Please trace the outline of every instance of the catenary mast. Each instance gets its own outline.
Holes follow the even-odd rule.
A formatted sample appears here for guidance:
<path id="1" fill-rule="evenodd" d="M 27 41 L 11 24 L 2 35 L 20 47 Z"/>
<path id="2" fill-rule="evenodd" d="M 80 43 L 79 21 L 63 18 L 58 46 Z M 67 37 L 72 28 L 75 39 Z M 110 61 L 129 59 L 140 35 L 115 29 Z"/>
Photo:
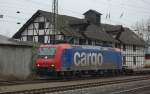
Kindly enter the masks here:
<path id="1" fill-rule="evenodd" d="M 57 27 L 58 29 L 58 0 L 53 0 L 52 7 L 52 26 L 53 24 L 52 30 L 54 35 L 54 39 L 53 44 L 57 43 L 56 42 L 57 29 L 58 31 Z"/>

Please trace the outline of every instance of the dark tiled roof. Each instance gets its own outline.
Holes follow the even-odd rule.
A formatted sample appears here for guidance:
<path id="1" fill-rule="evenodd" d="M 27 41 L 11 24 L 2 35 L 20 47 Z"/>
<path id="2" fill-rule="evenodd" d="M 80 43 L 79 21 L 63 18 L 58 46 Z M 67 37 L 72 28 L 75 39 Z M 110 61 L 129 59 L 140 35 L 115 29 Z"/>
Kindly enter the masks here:
<path id="1" fill-rule="evenodd" d="M 84 38 L 84 37 L 81 33 L 77 32 L 72 28 L 68 26 L 69 27 L 65 27 L 61 28 L 61 32 L 65 35 L 67 36 L 71 36 L 80 38 Z"/>
<path id="2" fill-rule="evenodd" d="M 101 25 L 103 29 L 107 31 L 108 34 L 112 36 L 115 35 L 117 36 L 115 38 L 121 42 L 125 44 L 136 45 L 144 45 L 142 46 L 146 45 L 146 42 L 138 36 L 131 30 L 128 28 L 124 28 L 124 27 L 120 25 L 115 25 L 103 24 Z"/>
<path id="3" fill-rule="evenodd" d="M 101 27 L 94 25 L 89 25 L 86 30 L 85 33 L 85 35 L 89 38 L 98 40 L 103 41 L 116 42 L 118 41 L 116 40 L 106 33 Z"/>
<path id="4" fill-rule="evenodd" d="M 87 20 L 85 19 L 75 19 L 77 20 L 72 20 L 68 23 L 71 25 L 80 25 L 85 24 L 89 24 Z"/>
<path id="5" fill-rule="evenodd" d="M 126 29 L 122 32 L 121 33 L 120 37 L 119 38 L 120 41 L 126 44 L 137 45 L 142 45 L 140 46 L 146 45 L 146 42 L 138 36 L 131 30 L 128 28 L 123 28 Z"/>
<path id="6" fill-rule="evenodd" d="M 89 10 L 82 15 L 84 15 L 90 12 L 93 12 L 97 14 L 102 15 L 102 14 L 95 10 L 89 9 L 91 10 Z"/>
<path id="7" fill-rule="evenodd" d="M 120 31 L 121 29 L 122 27 L 123 29 L 122 25 L 115 25 L 105 24 L 101 24 L 101 27 L 106 31 L 109 33 L 110 30 L 111 32 L 114 31 Z"/>

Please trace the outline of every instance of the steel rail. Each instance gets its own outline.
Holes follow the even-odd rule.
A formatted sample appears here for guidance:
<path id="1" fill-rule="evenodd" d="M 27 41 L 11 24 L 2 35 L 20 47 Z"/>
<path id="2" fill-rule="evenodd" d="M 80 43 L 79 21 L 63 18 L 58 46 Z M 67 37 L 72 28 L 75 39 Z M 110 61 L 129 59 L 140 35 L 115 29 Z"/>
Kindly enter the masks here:
<path id="1" fill-rule="evenodd" d="M 48 79 L 50 78 L 45 79 L 41 79 L 27 80 L 0 80 L 0 86 L 6 86 L 17 85 L 32 84 L 37 83 L 41 83 L 56 82 L 60 82 L 75 81 L 84 80 L 99 79 L 109 78 L 112 77 L 110 78 L 118 77 L 122 76 L 120 77 L 131 76 L 141 76 L 148 75 L 150 74 L 145 74 L 141 73 L 143 74 L 139 74 L 127 75 L 113 76 L 106 76 L 102 77 L 104 76 L 90 77 L 85 77 L 87 78 L 83 77 L 79 78 L 67 79 Z"/>

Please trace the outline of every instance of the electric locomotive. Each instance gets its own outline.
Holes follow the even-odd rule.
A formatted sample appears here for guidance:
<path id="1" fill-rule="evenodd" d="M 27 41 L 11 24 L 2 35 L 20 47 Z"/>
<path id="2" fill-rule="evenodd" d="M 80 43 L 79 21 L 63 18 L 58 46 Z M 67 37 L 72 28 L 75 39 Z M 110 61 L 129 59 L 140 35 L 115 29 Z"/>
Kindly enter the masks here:
<path id="1" fill-rule="evenodd" d="M 38 52 L 38 56 L 36 60 L 36 65 L 37 73 L 40 74 L 46 74 L 50 76 L 53 74 L 61 74 L 68 73 L 81 75 L 86 73 L 87 74 L 103 74 L 107 72 L 108 73 L 117 72 L 121 72 L 122 70 L 122 57 L 121 52 L 112 48 L 95 48 L 97 49 L 90 48 L 72 47 L 71 45 L 67 44 L 58 44 L 54 45 L 41 45 L 39 48 Z"/>

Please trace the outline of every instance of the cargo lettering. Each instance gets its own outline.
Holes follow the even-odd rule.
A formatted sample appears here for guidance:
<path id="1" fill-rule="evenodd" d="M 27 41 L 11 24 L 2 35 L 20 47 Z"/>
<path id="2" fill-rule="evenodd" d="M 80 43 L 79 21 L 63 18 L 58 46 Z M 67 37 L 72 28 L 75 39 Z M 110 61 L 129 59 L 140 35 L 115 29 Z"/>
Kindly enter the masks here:
<path id="1" fill-rule="evenodd" d="M 75 51 L 74 58 L 74 64 L 77 66 L 90 66 L 91 65 L 96 66 L 100 66 L 101 65 L 103 61 L 103 57 L 101 53 L 93 53 L 95 52 L 91 53 L 93 52 L 89 53 L 81 52 L 82 53 L 76 52 Z"/>

